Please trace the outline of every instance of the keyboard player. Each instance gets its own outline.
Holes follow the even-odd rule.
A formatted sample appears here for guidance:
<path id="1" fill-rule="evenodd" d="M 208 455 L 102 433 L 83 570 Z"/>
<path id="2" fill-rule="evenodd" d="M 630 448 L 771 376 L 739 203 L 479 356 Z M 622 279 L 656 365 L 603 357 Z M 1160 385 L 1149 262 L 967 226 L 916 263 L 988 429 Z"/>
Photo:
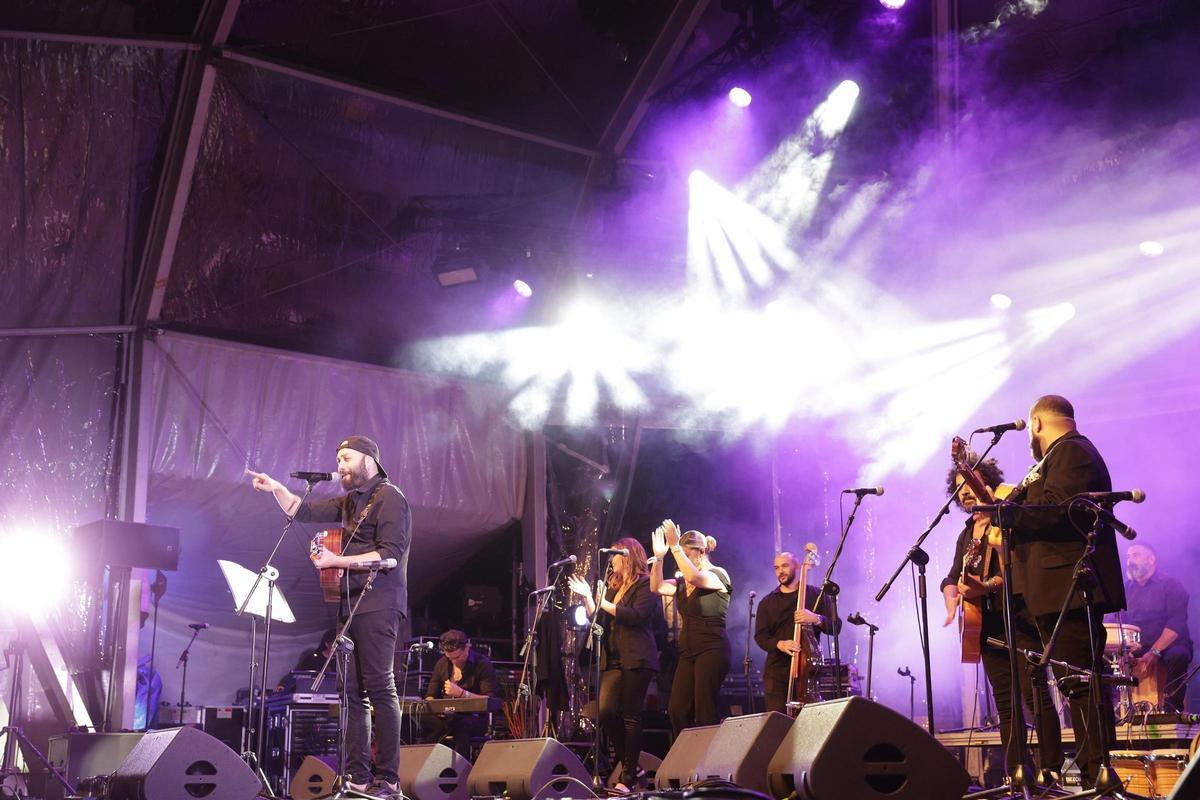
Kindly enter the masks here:
<path id="1" fill-rule="evenodd" d="M 472 650 L 467 634 L 453 629 L 443 633 L 439 640 L 439 647 L 443 655 L 435 665 L 425 695 L 425 700 L 483 698 L 494 696 L 497 688 L 496 672 L 491 661 L 481 653 Z M 453 737 L 453 748 L 465 757 L 470 758 L 471 738 L 484 737 L 488 733 L 489 715 L 484 713 L 456 713 L 427 717 L 423 722 L 427 734 L 438 741 L 448 736 Z"/>

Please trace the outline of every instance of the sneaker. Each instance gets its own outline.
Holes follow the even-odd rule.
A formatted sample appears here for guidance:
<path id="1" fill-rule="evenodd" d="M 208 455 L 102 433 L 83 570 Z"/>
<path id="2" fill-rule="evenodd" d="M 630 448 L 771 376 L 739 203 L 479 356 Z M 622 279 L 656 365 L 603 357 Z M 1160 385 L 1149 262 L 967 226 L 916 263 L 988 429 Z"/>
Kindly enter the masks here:
<path id="1" fill-rule="evenodd" d="M 366 791 L 370 794 L 383 800 L 407 800 L 401 791 L 398 783 L 390 783 L 384 780 L 376 779 Z"/>

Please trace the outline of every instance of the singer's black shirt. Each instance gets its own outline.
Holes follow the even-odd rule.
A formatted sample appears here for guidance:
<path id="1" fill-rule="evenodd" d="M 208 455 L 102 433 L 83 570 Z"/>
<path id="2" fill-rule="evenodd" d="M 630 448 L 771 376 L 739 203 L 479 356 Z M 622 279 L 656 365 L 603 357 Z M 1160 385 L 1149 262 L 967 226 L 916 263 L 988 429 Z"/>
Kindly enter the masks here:
<path id="1" fill-rule="evenodd" d="M 1191 655 L 1193 648 L 1188 621 L 1189 594 L 1178 580 L 1155 573 L 1142 586 L 1132 580 L 1125 586 L 1128 606 L 1122 617 L 1123 623 L 1140 627 L 1141 646 L 1135 655 L 1142 655 L 1150 649 L 1161 635 L 1164 628 L 1169 628 L 1179 636 L 1168 649 Z"/>
<path id="2" fill-rule="evenodd" d="M 381 559 L 395 558 L 398 563 L 395 569 L 379 571 L 371 589 L 358 608 L 358 614 L 384 610 L 396 611 L 407 617 L 407 567 L 412 531 L 411 510 L 407 500 L 397 487 L 381 476 L 377 476 L 362 487 L 335 498 L 304 501 L 296 515 L 296 522 L 335 523 L 343 526 L 343 555 L 357 555 L 377 551 Z M 349 605 L 346 594 L 347 584 L 343 581 L 341 612 L 344 617 L 361 592 L 369 573 L 364 570 L 348 570 Z M 355 523 L 369 502 L 370 506 L 358 527 Z"/>
<path id="3" fill-rule="evenodd" d="M 755 642 L 767 653 L 764 670 L 786 670 L 790 665 L 790 658 L 778 649 L 778 642 L 792 639 L 795 631 L 794 616 L 797 598 L 794 592 L 784 593 L 777 587 L 764 597 L 758 608 L 755 627 Z M 836 619 L 833 612 L 832 598 L 827 595 L 821 599 L 820 611 L 814 607 L 819 591 L 817 587 L 809 585 L 806 591 L 805 605 L 808 610 L 821 614 L 825 620 L 820 626 L 814 626 L 814 633 L 819 637 L 820 633 L 831 634 L 840 627 L 840 620 Z"/>

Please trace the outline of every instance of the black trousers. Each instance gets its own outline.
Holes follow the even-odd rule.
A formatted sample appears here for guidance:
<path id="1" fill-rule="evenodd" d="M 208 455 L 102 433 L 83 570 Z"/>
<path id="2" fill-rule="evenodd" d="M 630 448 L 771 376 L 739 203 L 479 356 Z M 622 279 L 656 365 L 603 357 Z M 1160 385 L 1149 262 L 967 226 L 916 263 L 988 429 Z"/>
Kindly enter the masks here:
<path id="1" fill-rule="evenodd" d="M 1176 687 L 1173 691 L 1163 697 L 1170 711 L 1185 712 L 1185 701 L 1188 685 L 1182 679 L 1189 669 L 1193 654 L 1191 648 L 1180 646 L 1172 646 L 1163 651 L 1162 662 L 1166 670 L 1166 685 Z"/>
<path id="2" fill-rule="evenodd" d="M 400 733 L 400 710 L 393 669 L 400 614 L 393 610 L 380 610 L 356 615 L 347 634 L 355 644 L 347 675 L 348 697 L 346 742 L 348 774 L 354 783 L 369 783 L 371 779 L 371 728 L 368 701 L 375 718 L 375 727 L 378 738 L 374 777 L 395 784 L 398 780 Z"/>
<path id="3" fill-rule="evenodd" d="M 730 668 L 731 659 L 729 642 L 725 641 L 723 647 L 713 648 L 697 654 L 681 650 L 672 686 L 669 710 L 673 733 L 676 738 L 683 729 L 693 726 L 715 725 L 720 721 L 718 701 L 720 688 Z"/>
<path id="4" fill-rule="evenodd" d="M 645 698 L 649 683 L 656 676 L 656 669 L 627 669 L 615 668 L 606 670 L 602 673 L 599 694 L 599 722 L 616 755 L 622 763 L 621 782 L 630 789 L 634 788 L 641 752 Z"/>
<path id="5" fill-rule="evenodd" d="M 786 714 L 787 689 L 789 681 L 789 665 L 780 666 L 768 665 L 764 667 L 763 676 L 763 688 L 766 712 L 773 711 Z"/>
<path id="6" fill-rule="evenodd" d="M 465 758 L 471 760 L 472 739 L 484 738 L 488 733 L 488 714 L 463 714 L 449 713 L 444 715 L 426 717 L 423 721 L 427 741 L 436 743 L 448 736 L 452 738 L 453 749 Z"/>
<path id="7" fill-rule="evenodd" d="M 1061 771 L 1064 759 L 1059 719 L 1049 691 L 1046 673 L 1033 677 L 1027 660 L 1022 655 L 1018 659 L 1020 690 L 1025 722 L 1038 724 L 1037 767 Z M 984 644 L 981 658 L 985 674 L 992 688 L 1000 724 L 1000 734 L 1008 775 L 1012 774 L 1018 762 L 1012 724 L 1013 695 L 1009 656 L 1008 651 L 986 646 L 987 637 L 1004 639 L 1003 615 L 1001 611 L 988 610 L 984 612 L 982 634 Z M 1042 646 L 1037 625 L 1021 596 L 1014 596 L 1014 632 L 1017 648 L 1040 651 Z M 1028 729 L 1023 726 L 1018 732 L 1028 746 Z M 1036 702 L 1038 715 L 1032 714 Z"/>
<path id="8" fill-rule="evenodd" d="M 1107 689 L 1099 699 L 1100 717 L 1096 716 L 1090 683 L 1086 680 L 1071 680 L 1066 692 L 1069 701 L 1077 752 L 1077 761 L 1085 788 L 1093 787 L 1102 759 L 1100 725 L 1104 725 L 1104 736 L 1110 747 L 1115 741 L 1115 718 L 1113 704 Z M 1090 632 L 1085 608 L 1068 610 L 1052 655 L 1053 658 L 1083 669 L 1090 668 L 1093 656 L 1101 660 L 1106 639 L 1102 613 L 1093 612 L 1093 622 Z M 1049 639 L 1058 614 L 1037 615 L 1036 622 L 1044 646 Z M 1065 669 L 1054 667 L 1055 677 L 1061 680 L 1065 675 Z"/>

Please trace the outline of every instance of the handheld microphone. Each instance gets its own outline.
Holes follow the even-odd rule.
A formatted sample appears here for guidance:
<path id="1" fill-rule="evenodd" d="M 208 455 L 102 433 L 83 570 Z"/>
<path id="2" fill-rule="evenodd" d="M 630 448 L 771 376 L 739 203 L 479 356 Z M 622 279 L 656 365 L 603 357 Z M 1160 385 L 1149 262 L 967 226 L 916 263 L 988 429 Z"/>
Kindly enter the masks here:
<path id="1" fill-rule="evenodd" d="M 604 554 L 628 556 L 629 552 L 627 548 L 600 548 L 598 553 Z"/>
<path id="2" fill-rule="evenodd" d="M 1113 504 L 1123 501 L 1129 501 L 1135 503 L 1141 503 L 1146 499 L 1146 495 L 1144 491 L 1136 488 L 1126 491 L 1094 492 L 1086 492 L 1075 495 L 1075 497 L 1082 497 L 1097 503 Z"/>
<path id="3" fill-rule="evenodd" d="M 188 627 L 196 631 L 204 630 L 210 627 L 210 624 L 206 622 L 199 623 L 190 623 Z"/>
<path id="4" fill-rule="evenodd" d="M 338 473 L 324 472 L 298 471 L 290 472 L 290 477 L 313 483 L 325 481 L 335 481 L 339 479 Z"/>
<path id="5" fill-rule="evenodd" d="M 374 570 L 379 569 L 392 569 L 396 567 L 398 563 L 397 559 L 390 558 L 381 559 L 357 562 L 353 565 L 358 568 Z"/>
<path id="6" fill-rule="evenodd" d="M 577 563 L 577 556 L 573 554 L 548 565 L 547 569 L 552 569 L 564 566 L 568 564 L 572 564 Z"/>
<path id="7" fill-rule="evenodd" d="M 870 495 L 882 496 L 885 491 L 883 486 L 876 487 L 854 488 L 841 490 L 843 494 L 853 494 L 859 497 Z"/>
<path id="8" fill-rule="evenodd" d="M 1011 422 L 976 429 L 973 433 L 988 433 L 1001 434 L 1010 431 L 1017 431 L 1024 430 L 1027 422 L 1023 419 L 1017 419 Z"/>

